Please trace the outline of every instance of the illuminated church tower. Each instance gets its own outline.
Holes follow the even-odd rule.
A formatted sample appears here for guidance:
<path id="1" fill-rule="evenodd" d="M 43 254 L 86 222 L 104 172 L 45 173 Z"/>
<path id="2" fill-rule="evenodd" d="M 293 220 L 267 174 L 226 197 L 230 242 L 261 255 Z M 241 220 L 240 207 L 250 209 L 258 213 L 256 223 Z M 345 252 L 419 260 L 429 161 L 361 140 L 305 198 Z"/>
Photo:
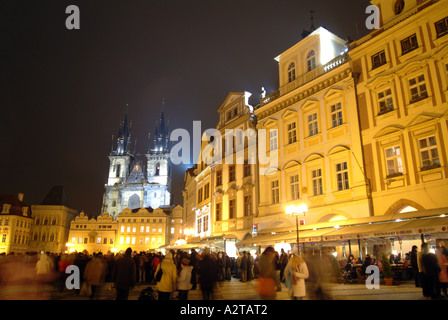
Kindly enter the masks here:
<path id="1" fill-rule="evenodd" d="M 160 118 L 156 125 L 153 141 L 150 140 L 152 134 L 148 134 L 148 147 L 145 154 L 137 153 L 136 139 L 132 147 L 131 125 L 128 122 L 127 111 L 124 119 L 121 123 L 117 139 L 112 138 L 112 142 L 109 157 L 110 164 L 108 177 L 103 198 L 102 212 L 107 212 L 116 219 L 120 212 L 122 212 L 125 208 L 134 209 L 145 207 L 157 208 L 170 206 L 171 202 L 171 196 L 170 192 L 171 184 L 171 171 L 169 157 L 170 153 L 169 136 L 169 130 L 162 111 Z"/>

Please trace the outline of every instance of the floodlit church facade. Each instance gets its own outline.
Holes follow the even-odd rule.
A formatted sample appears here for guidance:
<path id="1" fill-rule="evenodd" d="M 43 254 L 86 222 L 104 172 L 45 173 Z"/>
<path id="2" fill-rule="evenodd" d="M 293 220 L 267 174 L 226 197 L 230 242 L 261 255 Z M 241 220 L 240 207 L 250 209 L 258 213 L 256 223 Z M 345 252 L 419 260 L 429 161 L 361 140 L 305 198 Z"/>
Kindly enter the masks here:
<path id="1" fill-rule="evenodd" d="M 110 165 L 103 200 L 102 212 L 107 212 L 116 219 L 124 209 L 151 208 L 167 207 L 170 206 L 171 198 L 170 190 L 171 184 L 171 172 L 169 162 L 170 151 L 169 144 L 169 130 L 162 110 L 160 119 L 156 125 L 154 136 L 151 142 L 151 134 L 148 134 L 148 147 L 145 154 L 136 153 L 136 140 L 132 144 L 131 125 L 128 121 L 127 113 L 121 124 L 116 141 L 113 136 L 109 156 Z"/>

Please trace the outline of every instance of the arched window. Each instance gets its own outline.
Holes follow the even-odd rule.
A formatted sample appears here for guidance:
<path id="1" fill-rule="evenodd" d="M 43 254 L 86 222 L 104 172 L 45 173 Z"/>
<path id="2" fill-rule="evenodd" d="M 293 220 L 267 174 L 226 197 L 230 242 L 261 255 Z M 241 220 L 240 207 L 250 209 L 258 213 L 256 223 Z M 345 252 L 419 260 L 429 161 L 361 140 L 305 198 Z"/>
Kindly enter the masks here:
<path id="1" fill-rule="evenodd" d="M 308 53 L 307 58 L 307 68 L 308 72 L 316 68 L 315 52 L 316 51 L 312 50 Z"/>
<path id="2" fill-rule="evenodd" d="M 289 66 L 288 69 L 288 82 L 290 82 L 294 81 L 296 77 L 295 64 L 293 61 Z"/>
<path id="3" fill-rule="evenodd" d="M 160 163 L 156 163 L 155 168 L 155 176 L 159 176 L 160 174 Z"/>

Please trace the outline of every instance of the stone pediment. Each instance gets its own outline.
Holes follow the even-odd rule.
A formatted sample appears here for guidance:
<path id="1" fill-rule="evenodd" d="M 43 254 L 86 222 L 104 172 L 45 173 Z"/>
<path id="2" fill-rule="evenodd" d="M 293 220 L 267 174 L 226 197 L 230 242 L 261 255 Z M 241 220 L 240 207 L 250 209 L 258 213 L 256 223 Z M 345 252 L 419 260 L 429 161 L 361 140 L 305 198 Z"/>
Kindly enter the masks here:
<path id="1" fill-rule="evenodd" d="M 409 123 L 407 127 L 410 127 L 418 125 L 432 120 L 441 118 L 443 116 L 440 114 L 434 113 L 430 113 L 424 112 L 416 117 Z"/>
<path id="2" fill-rule="evenodd" d="M 374 138 L 378 138 L 391 134 L 400 132 L 404 130 L 406 128 L 400 125 L 390 125 L 378 131 Z"/>

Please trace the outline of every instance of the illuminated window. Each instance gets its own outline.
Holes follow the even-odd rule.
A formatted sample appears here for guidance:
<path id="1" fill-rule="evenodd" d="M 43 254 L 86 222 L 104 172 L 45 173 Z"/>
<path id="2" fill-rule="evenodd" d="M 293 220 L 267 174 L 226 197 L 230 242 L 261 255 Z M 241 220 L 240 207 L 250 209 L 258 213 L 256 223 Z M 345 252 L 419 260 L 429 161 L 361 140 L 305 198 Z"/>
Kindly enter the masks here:
<path id="1" fill-rule="evenodd" d="M 273 204 L 279 203 L 279 181 L 277 180 L 271 182 L 271 200 Z"/>
<path id="2" fill-rule="evenodd" d="M 270 151 L 277 150 L 278 146 L 277 142 L 278 140 L 278 130 L 276 129 L 271 129 L 270 132 Z"/>
<path id="3" fill-rule="evenodd" d="M 436 138 L 435 136 L 431 136 L 423 139 L 418 140 L 419 145 L 419 149 L 421 161 L 422 168 L 440 167 L 440 161 L 438 153 L 437 143 Z"/>
<path id="4" fill-rule="evenodd" d="M 231 200 L 229 200 L 229 219 L 234 219 L 235 217 L 235 209 L 236 211 L 235 201 L 237 200 L 233 199 Z"/>
<path id="5" fill-rule="evenodd" d="M 126 244 L 130 244 L 130 237 L 126 237 Z"/>
<path id="6" fill-rule="evenodd" d="M 97 244 L 101 244 L 101 237 L 98 237 L 97 240 Z"/>
<path id="7" fill-rule="evenodd" d="M 316 65 L 315 52 L 316 51 L 312 50 L 308 53 L 307 58 L 307 68 L 308 72 L 316 68 Z"/>
<path id="8" fill-rule="evenodd" d="M 150 231 L 150 227 L 148 226 L 146 226 L 146 233 L 149 233 Z"/>
<path id="9" fill-rule="evenodd" d="M 426 90 L 425 78 L 423 74 L 420 75 L 414 78 L 409 79 L 409 87 L 411 98 L 410 104 L 420 100 L 424 99 L 428 97 L 427 88 Z"/>
<path id="10" fill-rule="evenodd" d="M 131 241 L 131 245 L 132 243 L 134 245 L 136 242 L 136 238 L 134 237 L 132 237 Z"/>
<path id="11" fill-rule="evenodd" d="M 386 160 L 387 172 L 387 176 L 389 177 L 397 175 L 402 175 L 403 173 L 403 166 L 402 159 L 401 150 L 399 146 L 396 146 L 388 148 L 385 151 Z"/>
<path id="12" fill-rule="evenodd" d="M 349 184 L 348 173 L 347 162 L 343 162 L 336 165 L 337 183 L 338 189 L 339 191 L 349 189 Z"/>
<path id="13" fill-rule="evenodd" d="M 343 121 L 342 106 L 340 102 L 336 104 L 331 106 L 330 108 L 332 124 L 333 127 L 336 127 L 343 124 Z"/>
<path id="14" fill-rule="evenodd" d="M 298 200 L 300 196 L 299 191 L 299 177 L 298 175 L 294 175 L 290 177 L 291 195 L 291 200 Z"/>
<path id="15" fill-rule="evenodd" d="M 124 226 L 121 226 L 121 232 L 124 232 L 125 228 Z"/>
<path id="16" fill-rule="evenodd" d="M 296 77 L 295 64 L 296 63 L 291 63 L 288 68 L 288 82 L 290 82 L 294 81 Z"/>
<path id="17" fill-rule="evenodd" d="M 235 165 L 229 165 L 229 182 L 235 181 L 236 176 L 235 169 Z"/>
<path id="18" fill-rule="evenodd" d="M 312 113 L 314 114 L 309 115 L 307 119 L 308 119 L 308 130 L 309 136 L 312 136 L 318 134 L 318 126 L 317 113 Z"/>
<path id="19" fill-rule="evenodd" d="M 293 122 L 289 124 L 288 124 L 287 128 L 288 138 L 288 144 L 289 144 L 293 143 L 297 141 L 296 123 L 297 122 Z"/>
<path id="20" fill-rule="evenodd" d="M 320 195 L 323 193 L 322 182 L 322 170 L 320 169 L 315 169 L 317 170 L 312 170 L 312 176 L 313 194 L 315 196 Z"/>
<path id="21" fill-rule="evenodd" d="M 216 172 L 216 186 L 221 186 L 222 184 L 222 170 L 220 170 Z"/>
<path id="22" fill-rule="evenodd" d="M 386 90 L 379 92 L 378 93 L 378 99 L 379 111 L 379 115 L 384 114 L 388 112 L 393 111 L 394 109 L 393 99 L 391 89 L 386 89 Z"/>
<path id="23" fill-rule="evenodd" d="M 171 229 L 171 234 L 174 234 L 175 233 L 175 229 L 173 226 Z"/>
<path id="24" fill-rule="evenodd" d="M 244 197 L 244 216 L 250 216 L 252 213 L 252 197 L 249 195 Z"/>
<path id="25" fill-rule="evenodd" d="M 222 219 L 222 205 L 221 203 L 217 203 L 216 206 L 216 221 L 221 221 Z"/>
<path id="26" fill-rule="evenodd" d="M 208 230 L 209 215 L 205 215 L 203 218 L 203 232 L 207 232 Z"/>
<path id="27" fill-rule="evenodd" d="M 144 226 L 141 226 L 140 228 L 140 232 L 143 233 L 144 231 Z"/>

